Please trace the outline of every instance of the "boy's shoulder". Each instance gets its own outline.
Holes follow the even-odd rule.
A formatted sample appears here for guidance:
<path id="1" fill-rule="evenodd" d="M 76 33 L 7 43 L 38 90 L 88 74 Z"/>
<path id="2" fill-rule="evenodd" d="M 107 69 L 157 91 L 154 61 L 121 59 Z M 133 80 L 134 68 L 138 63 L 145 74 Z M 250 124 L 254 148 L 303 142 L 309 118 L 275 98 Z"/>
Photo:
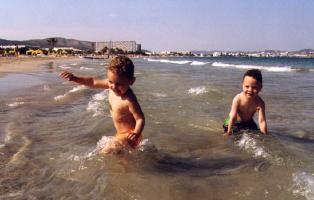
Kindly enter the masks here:
<path id="1" fill-rule="evenodd" d="M 244 97 L 242 92 L 240 93 L 238 93 L 238 94 L 234 96 L 233 101 L 237 101 L 235 102 L 242 101 L 240 100 L 244 98 Z"/>
<path id="2" fill-rule="evenodd" d="M 265 104 L 262 98 L 258 95 L 257 95 L 254 100 L 254 101 L 251 102 L 251 106 L 253 106 L 257 108 L 257 109 L 265 107 Z"/>
<path id="3" fill-rule="evenodd" d="M 125 98 L 126 100 L 130 102 L 137 102 L 137 98 L 135 94 L 131 88 L 130 87 L 125 96 Z"/>
<path id="4" fill-rule="evenodd" d="M 265 106 L 265 103 L 263 99 L 258 95 L 256 98 L 256 103 L 261 106 Z"/>

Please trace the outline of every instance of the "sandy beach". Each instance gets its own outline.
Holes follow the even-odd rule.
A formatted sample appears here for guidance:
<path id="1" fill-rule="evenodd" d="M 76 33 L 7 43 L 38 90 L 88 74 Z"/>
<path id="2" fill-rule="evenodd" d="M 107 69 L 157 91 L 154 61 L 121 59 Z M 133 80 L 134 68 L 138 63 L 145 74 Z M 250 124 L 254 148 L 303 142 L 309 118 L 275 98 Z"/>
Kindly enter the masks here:
<path id="1" fill-rule="evenodd" d="M 7 73 L 22 72 L 28 72 L 35 71 L 41 66 L 47 64 L 54 61 L 65 60 L 77 59 L 79 57 L 34 57 L 24 56 L 21 56 L 17 57 L 0 57 L 0 76 L 2 76 Z"/>
<path id="2" fill-rule="evenodd" d="M 59 63 L 74 62 L 81 60 L 81 58 L 72 56 L 68 57 L 37 57 L 21 56 L 19 57 L 0 57 L 0 86 L 1 84 L 0 92 L 3 95 L 9 93 L 13 93 L 15 90 L 29 87 L 37 85 L 43 83 L 38 73 L 53 72 L 56 70 L 59 71 L 63 69 L 58 67 Z"/>

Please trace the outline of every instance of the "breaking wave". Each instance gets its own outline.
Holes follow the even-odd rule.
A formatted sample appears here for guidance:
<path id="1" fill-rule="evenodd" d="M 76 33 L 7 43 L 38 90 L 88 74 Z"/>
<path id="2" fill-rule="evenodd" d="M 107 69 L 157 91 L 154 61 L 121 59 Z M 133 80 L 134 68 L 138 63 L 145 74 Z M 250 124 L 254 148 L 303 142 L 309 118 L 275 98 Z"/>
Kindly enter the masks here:
<path id="1" fill-rule="evenodd" d="M 200 66 L 205 65 L 210 63 L 208 62 L 203 62 L 197 61 L 193 61 L 192 60 L 191 65 L 198 66 Z"/>
<path id="2" fill-rule="evenodd" d="M 247 152 L 253 156 L 253 158 L 262 158 L 267 160 L 273 164 L 281 166 L 287 162 L 287 160 L 283 157 L 265 146 L 264 142 L 258 139 L 259 135 L 254 133 L 250 133 L 244 132 L 241 136 L 241 138 L 235 142 L 235 145 L 239 147 L 241 149 Z"/>
<path id="3" fill-rule="evenodd" d="M 21 105 L 24 105 L 26 103 L 24 102 L 20 101 L 22 102 L 15 102 L 7 104 L 8 107 L 15 108 Z"/>
<path id="4" fill-rule="evenodd" d="M 177 61 L 173 60 L 161 59 L 149 59 L 148 57 L 147 61 L 152 62 L 159 62 L 164 63 L 177 64 L 181 64 L 179 65 L 191 63 L 191 61 L 185 60 Z"/>
<path id="5" fill-rule="evenodd" d="M 266 158 L 270 158 L 270 155 L 263 146 L 258 145 L 256 139 L 255 139 L 251 137 L 246 133 L 244 133 L 239 141 L 236 142 L 236 145 L 242 149 L 246 150 L 247 152 L 252 153 L 254 158 L 260 158 L 258 157 Z"/>
<path id="6" fill-rule="evenodd" d="M 67 92 L 65 94 L 54 97 L 55 102 L 56 101 L 60 101 L 67 97 L 69 94 L 77 92 L 81 90 L 83 90 L 87 88 L 86 86 L 80 85 L 81 86 L 77 86 L 73 88 Z"/>
<path id="7" fill-rule="evenodd" d="M 60 67 L 58 68 L 67 69 L 71 69 L 71 67 L 66 65 L 61 65 L 57 67 Z"/>
<path id="8" fill-rule="evenodd" d="M 211 65 L 215 67 L 227 68 L 231 68 L 246 69 L 253 69 L 251 68 L 257 69 L 264 70 L 272 72 L 289 72 L 296 71 L 296 69 L 293 69 L 289 66 L 282 66 L 284 67 L 276 66 L 268 66 L 250 65 L 243 65 L 229 64 L 221 62 L 215 62 Z"/>
<path id="9" fill-rule="evenodd" d="M 80 70 L 94 70 L 92 68 L 84 67 L 80 67 Z"/>
<path id="10" fill-rule="evenodd" d="M 86 109 L 88 111 L 93 112 L 93 117 L 100 116 L 105 114 L 104 107 L 105 109 L 105 102 L 108 98 L 108 90 L 105 90 L 92 96 L 92 100 L 90 101 L 89 102 Z"/>

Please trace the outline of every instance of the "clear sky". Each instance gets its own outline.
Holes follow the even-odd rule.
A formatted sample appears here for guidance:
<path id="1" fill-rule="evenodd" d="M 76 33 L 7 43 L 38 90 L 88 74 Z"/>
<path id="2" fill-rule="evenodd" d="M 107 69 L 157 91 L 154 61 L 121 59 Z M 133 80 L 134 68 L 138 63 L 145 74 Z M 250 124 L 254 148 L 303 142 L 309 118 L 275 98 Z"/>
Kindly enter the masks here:
<path id="1" fill-rule="evenodd" d="M 17 40 L 40 39 L 50 37 L 61 37 L 77 39 L 86 41 L 133 40 L 142 44 L 142 48 L 156 51 L 165 50 L 263 50 L 267 49 L 290 50 L 297 50 L 307 48 L 314 48 L 314 0 L 34 0 L 11 0 L 0 2 L 0 39 Z"/>

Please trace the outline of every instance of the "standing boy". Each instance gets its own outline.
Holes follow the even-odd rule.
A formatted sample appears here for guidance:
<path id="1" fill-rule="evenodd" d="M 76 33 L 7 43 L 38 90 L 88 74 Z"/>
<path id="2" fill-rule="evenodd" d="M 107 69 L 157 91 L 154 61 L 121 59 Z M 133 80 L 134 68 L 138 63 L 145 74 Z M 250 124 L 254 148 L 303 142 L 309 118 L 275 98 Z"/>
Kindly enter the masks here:
<path id="1" fill-rule="evenodd" d="M 262 134 L 267 134 L 267 127 L 265 111 L 265 104 L 261 97 L 258 95 L 262 88 L 262 75 L 260 70 L 256 69 L 251 69 L 246 72 L 243 77 L 242 88 L 243 91 L 235 96 L 232 102 L 231 110 L 228 117 L 225 121 L 223 125 L 225 132 L 230 136 L 233 132 L 233 126 L 238 130 L 245 129 L 258 130 L 257 126 L 254 121 L 253 117 L 256 111 L 258 111 L 258 117 L 259 127 Z"/>
<path id="2" fill-rule="evenodd" d="M 115 138 L 114 144 L 99 151 L 102 153 L 109 153 L 116 150 L 121 150 L 119 148 L 124 147 L 128 145 L 134 148 L 139 144 L 141 136 L 145 123 L 144 115 L 135 95 L 130 87 L 135 82 L 134 71 L 134 66 L 132 60 L 125 56 L 117 56 L 112 59 L 107 69 L 107 79 L 103 80 L 98 80 L 91 77 L 79 77 L 69 72 L 64 71 L 60 75 L 62 78 L 84 85 L 95 88 L 109 89 L 109 106 L 114 125 L 117 132 Z"/>

